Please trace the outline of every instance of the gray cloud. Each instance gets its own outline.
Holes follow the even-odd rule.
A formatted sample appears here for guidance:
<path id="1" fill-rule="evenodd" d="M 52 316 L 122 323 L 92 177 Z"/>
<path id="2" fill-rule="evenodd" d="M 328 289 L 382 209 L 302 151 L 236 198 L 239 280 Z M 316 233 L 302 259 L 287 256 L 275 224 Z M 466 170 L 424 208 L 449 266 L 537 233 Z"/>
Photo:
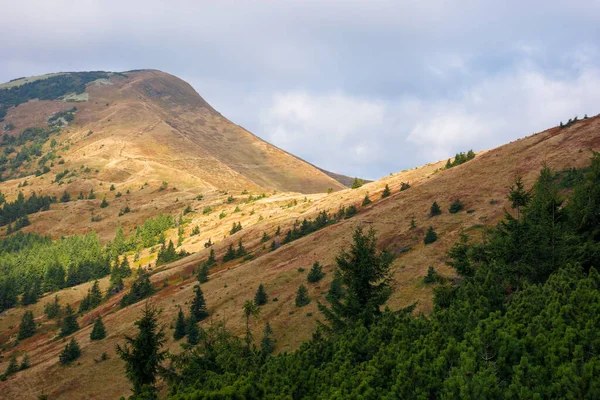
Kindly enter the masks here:
<path id="1" fill-rule="evenodd" d="M 230 119 L 262 137 L 314 163 L 337 172 L 373 178 L 450 155 L 465 148 L 485 149 L 548 127 L 579 113 L 598 114 L 599 72 L 600 3 L 587 1 L 520 2 L 442 1 L 260 1 L 256 2 L 160 1 L 24 1 L 5 3 L 0 31 L 0 82 L 20 76 L 72 70 L 125 70 L 137 68 L 157 68 L 189 81 L 205 99 Z"/>

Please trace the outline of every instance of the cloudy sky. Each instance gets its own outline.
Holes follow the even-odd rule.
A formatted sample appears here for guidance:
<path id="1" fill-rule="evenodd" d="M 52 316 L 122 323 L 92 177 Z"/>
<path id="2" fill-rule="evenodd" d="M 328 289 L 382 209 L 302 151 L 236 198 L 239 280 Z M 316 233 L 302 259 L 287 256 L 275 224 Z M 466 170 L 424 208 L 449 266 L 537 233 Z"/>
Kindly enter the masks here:
<path id="1" fill-rule="evenodd" d="M 121 71 L 142 68 L 160 69 L 185 79 L 222 114 L 261 137 L 321 167 L 352 176 L 374 178 L 453 155 L 456 151 L 490 148 L 555 125 L 574 116 L 593 115 L 600 113 L 600 0 L 491 1 L 473 0 L 349 1 L 230 1 L 84 0 L 3 1 L 0 28 L 0 80 L 59 71 L 100 70 Z"/>

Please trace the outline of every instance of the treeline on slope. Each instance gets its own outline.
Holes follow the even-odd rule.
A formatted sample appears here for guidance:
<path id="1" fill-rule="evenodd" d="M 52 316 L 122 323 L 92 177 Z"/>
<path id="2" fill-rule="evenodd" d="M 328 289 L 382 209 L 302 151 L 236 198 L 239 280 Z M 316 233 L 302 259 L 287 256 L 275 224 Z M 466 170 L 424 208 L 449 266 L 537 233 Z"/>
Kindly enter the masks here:
<path id="1" fill-rule="evenodd" d="M 322 211 L 316 216 L 314 220 L 304 218 L 301 224 L 297 219 L 294 223 L 293 227 L 287 231 L 281 243 L 286 244 L 291 242 L 316 231 L 339 221 L 344 218 L 350 218 L 358 212 L 356 206 L 352 205 L 346 207 L 340 207 L 337 213 L 329 214 L 326 211 Z"/>
<path id="2" fill-rule="evenodd" d="M 52 203 L 56 202 L 56 197 L 53 197 L 44 195 L 38 196 L 34 191 L 30 197 L 26 199 L 22 192 L 19 192 L 17 199 L 12 202 L 5 202 L 0 210 L 0 227 L 9 224 L 25 217 L 29 214 L 32 214 L 41 211 L 47 211 Z"/>
<path id="3" fill-rule="evenodd" d="M 170 215 L 161 214 L 156 217 L 145 220 L 141 226 L 135 228 L 135 233 L 126 237 L 122 228 L 123 227 L 119 227 L 114 239 L 109 245 L 113 253 L 117 255 L 130 251 L 134 251 L 155 246 L 159 244 L 165 244 L 166 239 L 165 232 L 175 226 L 175 221 L 174 217 Z"/>
<path id="4" fill-rule="evenodd" d="M 506 213 L 504 220 L 487 232 L 484 243 L 474 243 L 464 234 L 449 252 L 449 264 L 460 276 L 460 280 L 448 280 L 434 289 L 434 309 L 429 316 L 413 315 L 414 305 L 399 311 L 381 310 L 380 306 L 389 298 L 391 291 L 388 254 L 376 251 L 374 234 L 356 230 L 352 247 L 337 257 L 338 271 L 345 293 L 328 297 L 329 305 L 319 305 L 326 319 L 310 340 L 294 352 L 267 356 L 224 329 L 222 324 L 214 324 L 202 332 L 200 344 L 174 356 L 162 373 L 170 385 L 170 397 L 176 399 L 243 398 L 347 399 L 444 398 L 595 398 L 600 396 L 600 335 L 600 275 L 594 266 L 600 265 L 600 153 L 594 153 L 590 169 L 568 194 L 562 193 L 552 171 L 544 167 L 532 190 L 517 183 L 510 188 L 509 198 L 519 217 Z M 134 398 L 150 398 L 159 362 L 166 356 L 160 349 L 162 342 L 156 339 L 146 350 L 150 354 L 162 354 L 147 375 L 128 373 L 134 385 Z M 141 366 L 129 358 L 127 371 L 141 371 Z M 156 319 L 150 337 L 158 339 Z"/>
<path id="5" fill-rule="evenodd" d="M 63 75 L 52 76 L 44 79 L 41 79 L 18 86 L 0 89 L 0 122 L 2 122 L 7 112 L 8 108 L 17 106 L 30 100 L 36 99 L 43 100 L 57 100 L 69 93 L 74 93 L 79 94 L 84 92 L 87 84 L 88 83 L 98 79 L 105 79 L 109 77 L 108 73 L 100 71 L 94 71 L 90 72 L 76 72 Z"/>
<path id="6" fill-rule="evenodd" d="M 21 301 L 27 304 L 35 303 L 43 293 L 56 291 L 64 288 L 73 286 L 108 275 L 110 271 L 110 256 L 106 248 L 102 246 L 97 236 L 93 234 L 63 238 L 53 242 L 47 237 L 31 234 L 19 233 L 0 241 L 0 312 L 17 305 L 19 295 L 23 294 Z"/>
<path id="7" fill-rule="evenodd" d="M 444 168 L 449 169 L 455 166 L 460 165 L 475 158 L 475 154 L 473 150 L 469 150 L 466 154 L 462 152 L 456 154 L 454 160 L 448 159 Z"/>

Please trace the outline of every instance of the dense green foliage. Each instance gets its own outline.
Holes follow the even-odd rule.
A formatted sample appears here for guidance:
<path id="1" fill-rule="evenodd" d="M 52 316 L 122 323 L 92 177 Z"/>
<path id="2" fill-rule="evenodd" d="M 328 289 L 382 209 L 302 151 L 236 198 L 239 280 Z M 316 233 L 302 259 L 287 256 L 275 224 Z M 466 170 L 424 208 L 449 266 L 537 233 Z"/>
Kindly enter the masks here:
<path id="1" fill-rule="evenodd" d="M 169 243 L 166 247 L 163 242 L 163 244 L 159 250 L 157 257 L 156 267 L 158 266 L 172 262 L 180 259 L 190 254 L 185 251 L 186 250 L 181 249 L 180 251 L 176 251 L 173 242 L 169 239 Z"/>
<path id="2" fill-rule="evenodd" d="M 14 236 L 0 241 L 0 311 L 15 306 L 17 302 L 17 296 L 21 293 L 34 295 L 35 299 L 29 297 L 34 303 L 42 292 L 53 291 L 72 286 L 105 276 L 110 272 L 110 260 L 107 251 L 100 243 L 98 237 L 94 234 L 64 238 L 51 242 L 49 238 L 33 234 L 22 234 L 18 233 Z"/>
<path id="3" fill-rule="evenodd" d="M 424 244 L 428 244 L 432 243 L 436 241 L 438 237 L 436 232 L 435 231 L 431 225 L 428 229 L 424 238 Z"/>
<path id="4" fill-rule="evenodd" d="M 15 221 L 24 216 L 41 211 L 47 211 L 52 203 L 56 202 L 56 198 L 48 196 L 39 196 L 34 192 L 29 198 L 25 199 L 23 194 L 20 191 L 16 200 L 12 202 L 5 202 L 0 210 L 0 226 L 3 226 Z"/>
<path id="5" fill-rule="evenodd" d="M 469 150 L 466 154 L 462 152 L 456 154 L 454 159 L 452 162 L 449 158 L 446 164 L 445 168 L 448 169 L 453 167 L 467 162 L 475 158 L 475 154 L 473 150 Z"/>
<path id="6" fill-rule="evenodd" d="M 21 340 L 28 338 L 34 335 L 36 331 L 36 325 L 34 320 L 33 311 L 26 311 L 23 315 L 20 326 L 18 335 L 18 339 Z"/>
<path id="7" fill-rule="evenodd" d="M 449 208 L 449 212 L 453 214 L 462 211 L 464 208 L 464 206 L 462 202 L 458 199 L 456 199 L 456 200 L 452 202 L 450 207 Z"/>
<path id="8" fill-rule="evenodd" d="M 385 198 L 389 197 L 391 195 L 391 191 L 388 184 L 386 184 L 381 197 L 382 199 Z"/>
<path id="9" fill-rule="evenodd" d="M 80 328 L 78 323 L 77 318 L 73 310 L 69 304 L 66 305 L 64 315 L 60 325 L 60 331 L 59 336 L 63 337 L 67 336 L 79 330 Z"/>
<path id="10" fill-rule="evenodd" d="M 133 282 L 131 288 L 129 292 L 122 297 L 120 304 L 122 308 L 135 303 L 150 296 L 156 292 L 154 286 L 150 280 L 150 274 L 142 268 L 138 268 L 136 279 Z"/>
<path id="11" fill-rule="evenodd" d="M 74 337 L 73 337 L 69 343 L 65 347 L 59 355 L 59 360 L 61 364 L 66 365 L 70 364 L 73 361 L 80 357 L 81 353 L 81 350 L 77 342 Z"/>
<path id="12" fill-rule="evenodd" d="M 93 326 L 92 331 L 90 334 L 90 340 L 95 341 L 104 339 L 106 336 L 106 331 L 101 316 L 99 316 L 95 321 Z"/>
<path id="13" fill-rule="evenodd" d="M 174 371 L 168 377 L 171 387 L 171 397 L 177 399 L 229 398 L 366 399 L 491 398 L 597 398 L 600 394 L 600 335 L 600 275 L 594 267 L 600 263 L 600 154 L 594 154 L 592 166 L 585 180 L 576 185 L 567 199 L 559 192 L 551 171 L 544 169 L 533 189 L 531 201 L 522 207 L 521 218 L 517 219 L 508 213 L 503 221 L 487 233 L 485 243 L 471 243 L 464 234 L 450 253 L 451 263 L 462 277 L 459 281 L 448 281 L 435 288 L 434 310 L 428 317 L 413 314 L 414 306 L 398 311 L 385 310 L 374 317 L 369 325 L 356 320 L 329 336 L 318 332 L 295 352 L 265 358 L 260 352 L 246 354 L 241 340 L 216 329 L 206 330 L 206 344 L 175 358 Z"/>
<path id="14" fill-rule="evenodd" d="M 325 274 L 322 269 L 322 265 L 317 261 L 315 261 L 312 266 L 307 276 L 307 281 L 310 283 L 314 283 L 320 281 L 325 275 Z"/>
<path id="15" fill-rule="evenodd" d="M 199 285 L 194 285 L 194 297 L 190 306 L 190 314 L 194 321 L 198 322 L 203 320 L 207 318 L 209 314 L 208 313 L 203 293 Z"/>
<path id="16" fill-rule="evenodd" d="M 442 212 L 440 207 L 436 201 L 434 201 L 430 209 L 430 213 L 429 214 L 431 217 L 436 216 L 441 214 L 441 212 Z"/>
<path id="17" fill-rule="evenodd" d="M 265 289 L 263 284 L 260 284 L 255 295 L 254 300 L 254 304 L 258 306 L 261 306 L 266 304 L 268 300 L 268 296 Z"/>

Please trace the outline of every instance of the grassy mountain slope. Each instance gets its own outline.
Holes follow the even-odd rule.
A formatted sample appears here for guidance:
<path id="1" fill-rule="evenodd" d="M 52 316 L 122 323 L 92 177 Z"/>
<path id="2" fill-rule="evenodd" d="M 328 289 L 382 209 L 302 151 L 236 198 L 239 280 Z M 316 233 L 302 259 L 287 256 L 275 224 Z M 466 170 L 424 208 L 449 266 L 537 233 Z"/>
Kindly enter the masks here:
<path id="1" fill-rule="evenodd" d="M 529 187 L 544 163 L 557 171 L 588 165 L 589 149 L 600 150 L 600 118 L 596 117 L 581 121 L 568 128 L 553 128 L 492 150 L 479 153 L 473 160 L 444 171 L 445 161 L 398 173 L 355 189 L 346 189 L 329 194 L 267 193 L 265 198 L 250 200 L 248 196 L 263 188 L 246 187 L 245 175 L 231 168 L 231 180 L 238 183 L 225 194 L 217 190 L 207 191 L 203 200 L 197 200 L 193 182 L 213 178 L 190 171 L 190 176 L 181 177 L 185 165 L 176 160 L 161 165 L 158 140 L 144 148 L 144 152 L 156 151 L 146 176 L 140 172 L 139 150 L 147 140 L 139 140 L 134 151 L 126 149 L 121 156 L 118 143 L 131 134 L 130 129 L 111 127 L 111 119 L 129 120 L 134 132 L 136 112 L 144 115 L 143 107 L 157 107 L 152 100 L 143 106 L 114 104 L 116 115 L 100 108 L 105 125 L 94 126 L 94 133 L 71 146 L 77 157 L 64 163 L 97 165 L 99 178 L 78 179 L 73 186 L 102 181 L 104 188 L 95 185 L 99 194 L 96 199 L 53 205 L 50 211 L 32 215 L 32 225 L 23 230 L 75 233 L 97 228 L 88 222 L 91 207 L 105 219 L 118 220 L 128 233 L 135 224 L 160 211 L 178 214 L 189 205 L 193 212 L 185 215 L 183 248 L 194 253 L 188 257 L 153 269 L 152 280 L 160 290 L 149 300 L 163 309 L 160 320 L 167 326 L 168 348 L 176 353 L 180 345 L 172 340 L 171 326 L 179 306 L 188 307 L 196 281 L 192 273 L 208 254 L 203 243 L 211 239 L 218 258 L 222 257 L 228 246 L 241 240 L 254 259 L 221 263 L 210 271 L 210 280 L 202 286 L 211 316 L 202 326 L 224 319 L 229 328 L 241 335 L 244 327 L 242 308 L 244 301 L 252 299 L 259 284 L 263 283 L 270 297 L 258 320 L 250 321 L 257 340 L 265 322 L 269 321 L 275 333 L 278 351 L 294 349 L 313 332 L 318 314 L 316 302 L 323 299 L 333 275 L 336 253 L 350 243 L 352 230 L 359 224 L 370 225 L 377 231 L 380 247 L 386 247 L 397 255 L 392 267 L 394 293 L 388 305 L 395 309 L 417 302 L 417 312 L 430 312 L 432 287 L 421 283 L 429 266 L 434 266 L 440 274 L 452 279 L 455 275 L 444 265 L 445 253 L 463 231 L 475 239 L 481 239 L 485 225 L 495 224 L 510 207 L 504 196 L 516 173 L 520 173 Z M 28 352 L 33 366 L 0 382 L 0 388 L 7 398 L 34 398 L 44 390 L 52 398 L 116 398 L 129 393 L 129 385 L 123 374 L 123 365 L 113 348 L 123 341 L 123 335 L 134 333 L 133 324 L 144 302 L 119 309 L 120 294 L 78 319 L 82 329 L 75 334 L 83 353 L 78 365 L 63 367 L 58 364 L 58 354 L 66 343 L 55 339 L 54 323 L 43 318 L 43 305 L 53 299 L 55 294 L 48 294 L 34 305 L 6 310 L 0 318 L 0 343 L 6 343 L 0 370 L 6 368 L 8 356 L 14 351 Z M 333 211 L 355 204 L 360 213 L 271 251 L 260 241 L 263 231 L 273 238 L 277 226 L 282 227 L 279 241 L 298 219 L 313 218 L 322 210 Z M 31 310 L 42 325 L 38 334 L 13 346 L 21 316 L 25 310 Z M 190 121 L 185 107 L 200 107 L 179 101 L 171 106 L 168 121 L 183 135 L 193 135 L 185 123 Z M 91 282 L 57 292 L 63 303 L 78 305 Z M 89 342 L 91 323 L 96 315 L 102 315 L 109 337 L 99 342 Z M 313 262 L 318 260 L 324 265 L 325 279 L 315 284 L 306 284 L 306 274 Z M 307 285 L 312 301 L 307 307 L 295 308 L 295 292 L 302 282 Z M 137 263 L 129 253 L 132 266 L 152 264 L 156 254 L 144 248 Z M 160 80 L 150 85 L 162 102 L 168 103 L 176 94 L 166 95 Z M 429 226 L 433 226 L 440 238 L 434 244 L 423 245 L 424 233 Z M 85 118 L 93 118 L 82 106 L 76 118 L 79 133 L 86 132 Z M 131 186 L 131 194 L 117 198 L 105 187 L 112 181 L 120 192 Z M 465 204 L 465 210 L 451 215 L 447 208 L 457 198 Z M 105 238 L 111 238 L 116 222 L 101 222 Z M 429 208 L 436 200 L 444 211 L 441 215 L 429 218 Z M 16 182 L 4 182 L 2 191 L 12 195 L 19 189 Z M 126 203 L 135 211 L 117 219 L 115 213 Z M 221 117 L 205 107 L 207 125 Z M 106 193 L 111 205 L 101 210 L 96 207 Z M 30 179 L 39 188 L 54 187 L 42 179 Z M 86 143 L 104 128 L 101 143 Z M 392 196 L 381 200 L 381 194 L 386 184 L 391 188 Z M 244 226 L 240 232 L 229 234 L 232 224 L 239 222 Z M 61 137 L 74 137 L 76 129 L 73 124 Z M 94 90 L 109 90 L 104 86 L 90 88 L 90 103 L 95 98 Z M 176 240 L 177 229 L 167 231 L 167 238 Z M 365 207 L 360 205 L 367 194 L 373 202 Z M 166 190 L 158 189 L 162 179 L 170 182 Z M 109 360 L 96 362 L 104 351 L 109 354 Z M 402 182 L 410 182 L 411 188 L 400 192 Z M 140 136 L 152 138 L 153 127 Z M 198 235 L 190 235 L 195 225 L 201 229 Z M 102 290 L 108 287 L 108 277 L 101 281 Z M 173 154 L 170 142 L 162 148 Z M 57 223 L 59 216 L 66 216 L 66 223 Z M 139 189 L 147 177 L 150 185 Z M 413 216 L 417 227 L 409 228 Z M 98 148 L 102 143 L 111 149 Z M 121 90 L 130 90 L 125 83 Z M 178 169 L 180 174 L 168 175 Z M 240 194 L 246 188 L 250 194 Z"/>

